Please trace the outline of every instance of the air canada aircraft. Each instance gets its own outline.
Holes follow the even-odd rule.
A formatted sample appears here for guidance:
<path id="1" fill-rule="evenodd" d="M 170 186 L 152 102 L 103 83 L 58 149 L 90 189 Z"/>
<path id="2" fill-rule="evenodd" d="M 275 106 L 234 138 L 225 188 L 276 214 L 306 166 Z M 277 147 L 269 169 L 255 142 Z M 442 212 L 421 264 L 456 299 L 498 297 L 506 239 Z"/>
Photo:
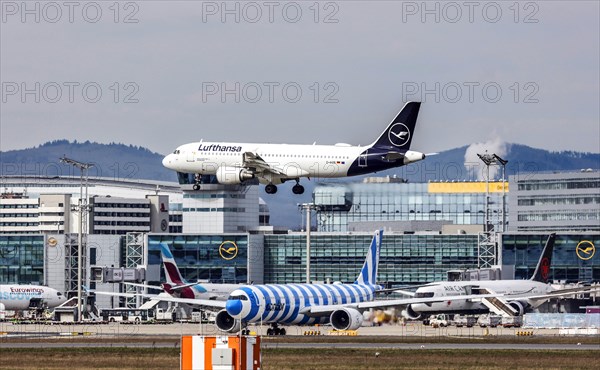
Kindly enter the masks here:
<path id="1" fill-rule="evenodd" d="M 272 325 L 267 334 L 285 335 L 285 330 L 278 325 L 295 325 L 330 324 L 337 330 L 357 329 L 363 322 L 363 311 L 373 308 L 383 308 L 397 306 L 404 306 L 414 303 L 427 303 L 445 301 L 448 297 L 414 298 L 387 300 L 375 300 L 375 294 L 384 288 L 376 283 L 381 241 L 383 230 L 376 232 L 369 247 L 367 255 L 359 276 L 353 284 L 336 283 L 332 284 L 288 284 L 242 285 L 233 290 L 226 301 L 177 298 L 172 298 L 171 301 L 196 304 L 218 312 L 216 316 L 216 325 L 220 330 L 231 333 L 238 332 L 249 323 L 262 323 Z M 497 295 L 471 295 L 451 298 L 467 298 L 476 300 Z"/>
<path id="2" fill-rule="evenodd" d="M 55 289 L 46 286 L 30 285 L 21 285 L 11 284 L 9 285 L 0 285 L 0 304 L 2 304 L 6 310 L 23 310 L 43 308 L 53 308 L 58 306 L 66 301 L 66 297 Z"/>
<path id="3" fill-rule="evenodd" d="M 265 191 L 271 195 L 277 192 L 277 185 L 289 180 L 294 180 L 297 184 L 292 188 L 293 194 L 303 194 L 304 188 L 299 182 L 301 177 L 335 178 L 367 174 L 401 166 L 425 159 L 425 153 L 409 150 L 413 136 L 420 106 L 420 102 L 408 102 L 404 106 L 378 138 L 369 146 L 356 146 L 340 143 L 333 145 L 315 145 L 260 144 L 201 141 L 182 145 L 163 159 L 163 165 L 168 168 L 177 171 L 180 177 L 195 173 L 193 189 L 199 190 L 204 175 L 213 175 L 220 184 L 240 184 L 248 180 L 257 179 L 266 186 Z"/>
<path id="4" fill-rule="evenodd" d="M 414 294 L 403 292 L 416 298 L 428 298 L 449 296 L 446 300 L 430 303 L 420 303 L 408 305 L 402 313 L 406 318 L 417 319 L 434 314 L 443 313 L 451 314 L 456 313 L 464 314 L 493 313 L 504 316 L 516 316 L 521 315 L 538 307 L 544 302 L 552 298 L 559 298 L 587 292 L 598 287 L 584 287 L 555 290 L 548 282 L 555 238 L 554 232 L 548 237 L 533 275 L 529 280 L 453 281 L 445 281 L 433 282 L 420 287 L 416 290 Z M 502 296 L 487 298 L 475 301 L 466 298 L 458 299 L 449 297 L 465 294 L 470 295 L 475 293 L 488 294 L 498 294 Z"/>

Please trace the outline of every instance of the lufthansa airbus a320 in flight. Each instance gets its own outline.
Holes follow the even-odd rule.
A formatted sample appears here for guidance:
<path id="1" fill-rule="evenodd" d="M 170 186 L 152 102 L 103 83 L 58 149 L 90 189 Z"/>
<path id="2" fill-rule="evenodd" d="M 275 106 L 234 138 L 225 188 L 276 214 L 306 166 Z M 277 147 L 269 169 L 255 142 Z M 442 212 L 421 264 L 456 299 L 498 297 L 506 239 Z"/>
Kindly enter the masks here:
<path id="1" fill-rule="evenodd" d="M 292 179 L 297 183 L 292 189 L 294 194 L 303 194 L 304 188 L 299 182 L 301 177 L 335 178 L 367 174 L 401 166 L 425 159 L 425 153 L 409 150 L 415 127 L 420 106 L 420 102 L 408 102 L 391 122 L 385 130 L 370 146 L 352 146 L 348 144 L 322 145 L 256 144 L 249 143 L 207 142 L 203 141 L 181 145 L 174 152 L 163 158 L 163 165 L 182 174 L 195 173 L 194 189 L 199 190 L 203 175 L 214 175 L 219 184 L 240 184 L 247 180 L 258 179 L 261 183 L 266 184 L 265 191 L 271 195 L 277 192 L 276 185 Z"/>

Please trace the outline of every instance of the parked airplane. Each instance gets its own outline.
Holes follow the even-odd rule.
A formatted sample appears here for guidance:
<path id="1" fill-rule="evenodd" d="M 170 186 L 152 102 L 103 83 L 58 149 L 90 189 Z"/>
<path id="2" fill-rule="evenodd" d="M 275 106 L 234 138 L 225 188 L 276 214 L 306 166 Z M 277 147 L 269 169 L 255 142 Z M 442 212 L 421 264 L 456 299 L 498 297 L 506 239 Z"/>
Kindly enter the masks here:
<path id="1" fill-rule="evenodd" d="M 373 308 L 395 307 L 415 303 L 428 303 L 446 300 L 447 297 L 415 298 L 375 301 L 375 293 L 383 288 L 376 283 L 381 241 L 383 230 L 375 233 L 359 276 L 353 284 L 286 284 L 244 285 L 233 291 L 226 302 L 218 301 L 195 300 L 193 302 L 218 311 L 216 318 L 216 326 L 221 330 L 227 332 L 236 332 L 249 323 L 263 323 L 272 325 L 267 334 L 285 335 L 285 330 L 277 325 L 295 325 L 330 324 L 337 330 L 357 329 L 363 322 L 363 311 Z M 493 295 L 469 295 L 468 299 L 479 299 Z M 180 298 L 181 303 L 188 301 Z"/>
<path id="2" fill-rule="evenodd" d="M 166 243 L 160 243 L 162 260 L 166 278 L 166 283 L 162 284 L 163 290 L 173 296 L 182 298 L 193 299 L 226 300 L 231 292 L 240 287 L 240 284 L 222 284 L 210 283 L 188 282 L 181 274 L 175 261 L 174 257 Z"/>
<path id="3" fill-rule="evenodd" d="M 191 173 L 195 174 L 194 191 L 200 188 L 202 175 L 214 175 L 220 184 L 240 184 L 247 180 L 257 178 L 261 183 L 266 184 L 265 191 L 271 195 L 277 192 L 276 184 L 280 184 L 288 180 L 295 180 L 296 184 L 292 189 L 294 194 L 302 194 L 305 188 L 298 182 L 301 177 L 312 177 L 331 178 L 353 176 L 375 172 L 401 166 L 425 159 L 425 153 L 409 150 L 413 136 L 420 106 L 420 102 L 408 102 L 391 122 L 383 133 L 371 144 L 365 147 L 346 144 L 320 145 L 255 144 L 247 143 L 211 142 L 203 141 L 182 145 L 163 159 L 163 166 L 176 171 L 182 176 Z"/>
<path id="4" fill-rule="evenodd" d="M 0 303 L 3 304 L 6 310 L 23 310 L 43 308 L 53 308 L 60 305 L 66 301 L 66 297 L 55 289 L 46 286 L 30 285 L 21 285 L 11 284 L 9 285 L 0 285 Z"/>
<path id="5" fill-rule="evenodd" d="M 195 282 L 190 282 L 183 278 L 169 247 L 166 243 L 160 243 L 161 254 L 166 281 L 159 286 L 131 283 L 123 283 L 125 284 L 153 290 L 159 290 L 167 293 L 171 296 L 150 294 L 130 293 L 122 293 L 95 291 L 87 291 L 100 295 L 106 295 L 126 297 L 140 296 L 146 298 L 169 302 L 184 303 L 193 305 L 197 304 L 200 305 L 207 300 L 216 300 L 225 301 L 228 297 L 230 293 L 241 286 L 240 284 L 222 284 Z"/>
<path id="6" fill-rule="evenodd" d="M 568 296 L 589 291 L 591 287 L 555 290 L 548 282 L 555 238 L 554 232 L 548 238 L 533 275 L 529 280 L 503 280 L 481 281 L 442 281 L 429 283 L 418 288 L 412 296 L 416 298 L 448 297 L 445 301 L 432 303 L 420 303 L 408 305 L 402 313 L 405 317 L 412 319 L 419 319 L 433 314 L 444 313 L 476 314 L 490 312 L 506 316 L 517 316 L 536 308 L 548 299 Z M 469 295 L 476 293 L 489 294 L 501 294 L 503 297 L 496 297 L 486 298 L 476 301 L 465 298 L 459 299 L 452 298 L 448 296 Z"/>

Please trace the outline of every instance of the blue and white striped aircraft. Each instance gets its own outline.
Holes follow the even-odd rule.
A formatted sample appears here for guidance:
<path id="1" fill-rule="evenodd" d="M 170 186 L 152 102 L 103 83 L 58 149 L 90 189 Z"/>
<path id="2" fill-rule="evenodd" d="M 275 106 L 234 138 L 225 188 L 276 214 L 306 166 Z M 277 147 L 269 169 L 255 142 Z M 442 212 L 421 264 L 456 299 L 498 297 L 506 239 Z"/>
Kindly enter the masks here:
<path id="1" fill-rule="evenodd" d="M 417 303 L 427 303 L 453 299 L 448 297 L 411 298 L 387 300 L 375 300 L 375 294 L 383 288 L 376 284 L 381 242 L 383 230 L 379 230 L 375 234 L 370 245 L 367 256 L 360 273 L 355 282 L 351 284 L 285 284 L 243 285 L 232 292 L 226 301 L 210 301 L 194 299 L 193 303 L 219 311 L 216 317 L 216 326 L 223 331 L 233 333 L 250 323 L 270 324 L 272 328 L 267 331 L 268 334 L 285 335 L 285 330 L 277 325 L 298 325 L 331 324 L 336 330 L 354 330 L 360 327 L 363 321 L 363 311 L 373 308 L 381 308 L 401 306 Z M 478 295 L 460 296 L 461 299 L 476 299 L 499 295 Z M 180 299 L 184 304 L 187 300 Z"/>

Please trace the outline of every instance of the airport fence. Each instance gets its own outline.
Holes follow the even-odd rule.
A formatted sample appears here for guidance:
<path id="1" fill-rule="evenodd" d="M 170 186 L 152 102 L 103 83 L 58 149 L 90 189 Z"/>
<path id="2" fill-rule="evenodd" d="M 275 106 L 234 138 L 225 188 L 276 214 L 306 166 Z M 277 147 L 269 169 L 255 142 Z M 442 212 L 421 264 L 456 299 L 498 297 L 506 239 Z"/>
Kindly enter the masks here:
<path id="1" fill-rule="evenodd" d="M 581 328 L 591 328 L 600 329 L 600 314 L 577 314 L 555 313 L 530 313 L 523 316 L 523 328 L 545 328 L 549 329 L 558 328 L 566 328 L 570 329 Z"/>

